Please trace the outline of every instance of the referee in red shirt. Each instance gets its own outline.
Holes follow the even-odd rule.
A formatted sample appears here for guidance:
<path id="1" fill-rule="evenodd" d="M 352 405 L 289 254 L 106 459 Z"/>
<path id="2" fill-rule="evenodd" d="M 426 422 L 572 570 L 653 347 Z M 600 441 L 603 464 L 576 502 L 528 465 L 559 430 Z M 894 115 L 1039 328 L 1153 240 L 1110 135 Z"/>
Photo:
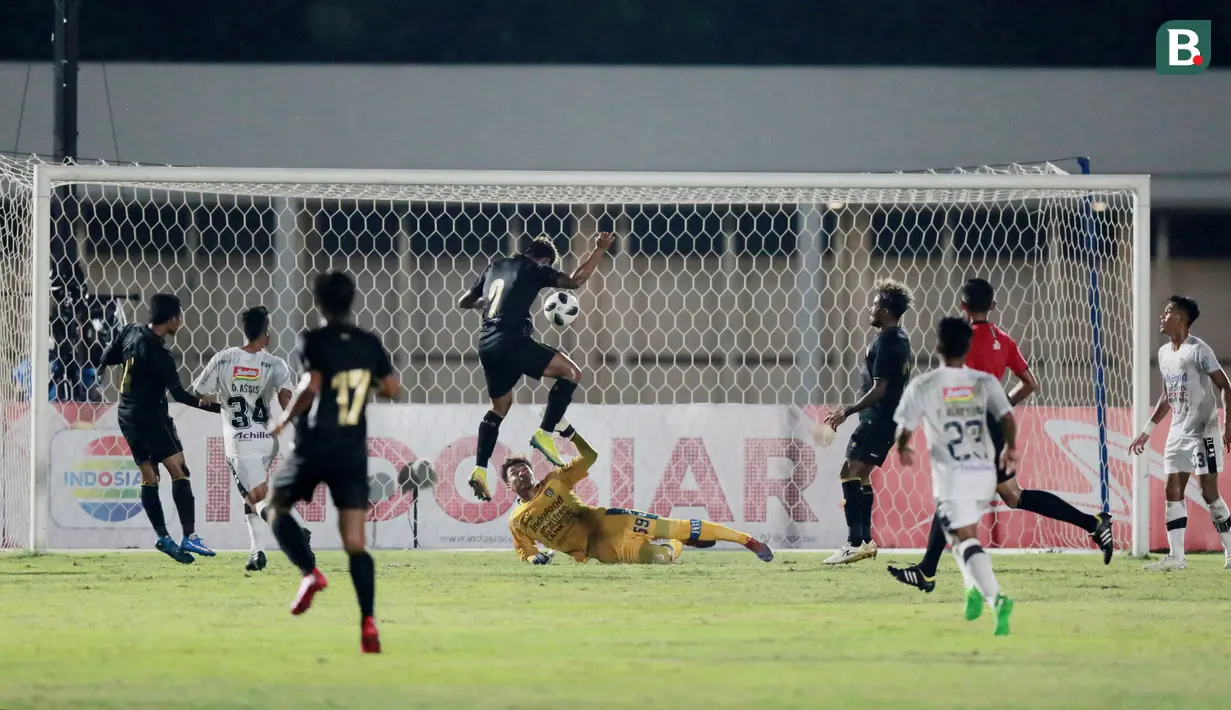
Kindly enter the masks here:
<path id="1" fill-rule="evenodd" d="M 973 339 L 966 360 L 966 366 L 1003 379 L 1006 369 L 1012 371 L 1020 382 L 1009 394 L 1009 402 L 1015 406 L 1037 390 L 1039 386 L 1014 340 L 987 319 L 995 304 L 993 287 L 987 280 L 975 278 L 967 281 L 960 292 L 962 309 L 973 328 Z M 997 493 L 1009 507 L 1028 511 L 1077 526 L 1088 532 L 1103 554 L 1105 564 L 1110 562 L 1113 551 L 1111 520 L 1110 514 L 1090 515 L 1082 512 L 1056 495 L 1046 491 L 1021 488 L 1013 472 L 997 467 Z M 901 582 L 930 593 L 935 587 L 935 573 L 946 544 L 943 528 L 934 518 L 923 561 L 905 568 L 888 567 L 890 574 Z M 999 463 L 1004 443 L 998 424 L 989 418 L 988 430 L 995 446 L 995 460 Z"/>

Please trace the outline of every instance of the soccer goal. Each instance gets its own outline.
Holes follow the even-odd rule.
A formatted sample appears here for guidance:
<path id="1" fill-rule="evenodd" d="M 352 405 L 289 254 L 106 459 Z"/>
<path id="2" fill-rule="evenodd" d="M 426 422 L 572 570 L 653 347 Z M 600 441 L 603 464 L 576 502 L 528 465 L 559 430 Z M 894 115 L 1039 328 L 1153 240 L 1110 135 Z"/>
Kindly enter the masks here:
<path id="1" fill-rule="evenodd" d="M 465 486 L 487 397 L 473 344 L 478 318 L 453 304 L 493 254 L 515 252 L 528 236 L 551 236 L 569 270 L 585 255 L 596 231 L 615 232 L 616 244 L 580 296 L 582 315 L 566 330 L 536 318 L 538 334 L 576 360 L 585 376 L 568 418 L 596 444 L 602 459 L 576 492 L 589 503 L 726 522 L 786 548 L 834 548 L 846 537 L 838 472 L 854 421 L 826 448 L 814 443 L 813 426 L 828 408 L 856 400 L 867 343 L 869 296 L 878 278 L 895 278 L 912 288 L 915 302 L 905 319 L 918 372 L 931 366 L 934 322 L 957 311 L 957 289 L 970 276 L 986 277 L 997 287 L 995 319 L 1016 338 L 1043 387 L 1017 411 L 1025 447 L 1020 478 L 1028 487 L 1053 491 L 1086 511 L 1111 510 L 1118 547 L 1142 554 L 1149 547 L 1149 466 L 1126 449 L 1150 408 L 1149 181 L 1145 176 L 1069 175 L 1050 166 L 940 174 L 736 174 L 252 169 L 51 165 L 5 160 L 0 163 L 0 363 L 5 368 L 0 521 L 4 547 L 43 549 L 148 547 L 153 542 L 137 495 L 139 477 L 114 419 L 115 375 L 95 378 L 91 355 L 122 321 L 144 321 L 150 295 L 172 291 L 185 302 L 186 325 L 170 343 L 186 383 L 216 350 L 242 341 L 237 316 L 246 305 L 268 305 L 275 322 L 274 352 L 288 358 L 297 330 L 315 321 L 305 284 L 320 268 L 344 268 L 358 279 L 357 322 L 381 332 L 409 393 L 404 402 L 377 405 L 370 424 L 371 542 L 379 547 L 496 548 L 509 546 L 506 516 L 514 498 L 499 485 L 492 503 L 475 502 Z M 216 548 L 246 548 L 241 501 L 224 463 L 219 416 L 172 406 L 197 494 L 197 529 Z M 881 547 L 922 548 L 932 510 L 929 468 L 903 469 L 893 458 L 875 477 L 874 536 Z M 985 516 L 986 539 L 1001 549 L 1091 549 L 1083 531 L 996 505 Z M 523 381 L 492 463 L 526 447 L 547 388 Z M 324 490 L 301 509 L 323 547 L 338 539 Z M 437 481 L 410 480 L 407 464 L 422 457 L 434 461 Z"/>

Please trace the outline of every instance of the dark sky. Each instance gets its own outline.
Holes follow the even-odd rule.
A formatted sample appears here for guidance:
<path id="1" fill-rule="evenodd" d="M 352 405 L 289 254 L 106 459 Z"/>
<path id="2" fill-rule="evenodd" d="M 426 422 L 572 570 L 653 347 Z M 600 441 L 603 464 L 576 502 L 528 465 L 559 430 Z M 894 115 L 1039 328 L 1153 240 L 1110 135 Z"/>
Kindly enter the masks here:
<path id="1" fill-rule="evenodd" d="M 81 0 L 81 53 L 86 61 L 498 63 L 527 63 L 1133 67 L 1153 67 L 1154 36 L 1161 22 L 1173 19 L 1210 19 L 1213 23 L 1213 68 L 1231 59 L 1231 0 L 1180 2 L 1168 0 L 338 0 Z M 4 0 L 4 21 L 0 23 L 0 59 L 49 60 L 54 0 Z"/>

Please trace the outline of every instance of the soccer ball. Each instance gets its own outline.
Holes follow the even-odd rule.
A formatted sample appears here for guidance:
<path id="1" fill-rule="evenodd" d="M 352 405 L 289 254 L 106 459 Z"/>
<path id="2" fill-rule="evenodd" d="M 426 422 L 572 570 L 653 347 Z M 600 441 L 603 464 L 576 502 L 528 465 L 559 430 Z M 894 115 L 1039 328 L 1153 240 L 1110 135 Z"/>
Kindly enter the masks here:
<path id="1" fill-rule="evenodd" d="M 580 308 L 578 299 L 572 293 L 561 291 L 553 294 L 544 301 L 544 313 L 553 324 L 560 327 L 565 327 L 571 324 L 579 314 Z"/>
<path id="2" fill-rule="evenodd" d="M 403 467 L 398 476 L 398 484 L 402 492 L 430 488 L 436 484 L 436 472 L 432 462 L 424 459 L 419 459 Z"/>

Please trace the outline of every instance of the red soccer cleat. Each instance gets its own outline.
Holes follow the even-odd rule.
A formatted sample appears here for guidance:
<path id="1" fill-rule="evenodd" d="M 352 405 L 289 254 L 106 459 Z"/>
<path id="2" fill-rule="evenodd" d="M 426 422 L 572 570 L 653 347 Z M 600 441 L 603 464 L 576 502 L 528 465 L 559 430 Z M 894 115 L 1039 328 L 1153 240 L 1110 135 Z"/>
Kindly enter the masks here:
<path id="1" fill-rule="evenodd" d="M 291 614 L 298 615 L 305 613 L 311 606 L 315 594 L 327 588 L 327 579 L 319 569 L 313 569 L 311 573 L 303 577 L 296 596 L 291 605 Z"/>
<path id="2" fill-rule="evenodd" d="M 371 617 L 365 617 L 362 622 L 361 629 L 361 649 L 363 653 L 381 653 L 381 648 L 378 631 L 373 618 Z"/>

